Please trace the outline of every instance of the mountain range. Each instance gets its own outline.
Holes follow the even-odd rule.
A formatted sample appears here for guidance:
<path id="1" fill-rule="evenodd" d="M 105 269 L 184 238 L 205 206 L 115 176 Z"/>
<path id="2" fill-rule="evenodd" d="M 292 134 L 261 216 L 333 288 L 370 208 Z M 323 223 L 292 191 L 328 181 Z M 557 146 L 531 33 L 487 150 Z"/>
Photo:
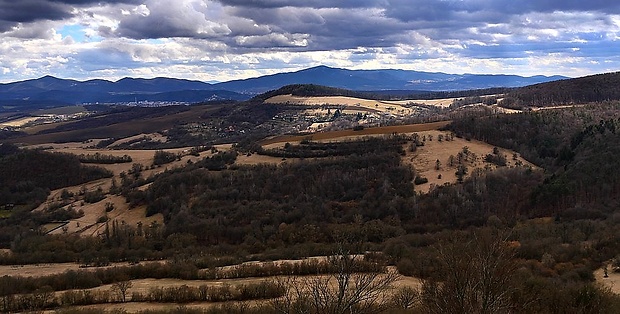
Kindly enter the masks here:
<path id="1" fill-rule="evenodd" d="M 204 82 L 170 78 L 155 78 L 151 79 L 133 78 L 124 78 L 115 82 L 99 79 L 80 81 L 46 76 L 36 79 L 0 84 L 0 108 L 46 107 L 87 103 L 118 103 L 139 101 L 186 102 L 190 103 L 214 100 L 245 100 L 255 95 L 291 84 L 314 84 L 361 91 L 399 90 L 426 91 L 445 91 L 478 89 L 496 87 L 518 87 L 567 78 L 562 76 L 541 76 L 525 77 L 513 75 L 449 74 L 402 70 L 351 70 L 319 66 L 294 72 L 281 73 L 253 78 L 212 84 Z"/>

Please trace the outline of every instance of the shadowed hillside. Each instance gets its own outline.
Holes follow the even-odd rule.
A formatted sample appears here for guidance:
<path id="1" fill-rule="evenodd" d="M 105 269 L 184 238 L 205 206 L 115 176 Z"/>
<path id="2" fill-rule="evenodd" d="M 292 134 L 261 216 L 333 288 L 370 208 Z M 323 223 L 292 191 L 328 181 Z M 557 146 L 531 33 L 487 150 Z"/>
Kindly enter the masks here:
<path id="1" fill-rule="evenodd" d="M 532 107 L 544 107 L 571 104 L 583 104 L 593 102 L 600 102 L 620 99 L 620 72 L 615 72 L 584 77 L 537 84 L 515 89 L 507 93 L 506 97 L 502 103 L 502 106 L 511 108 Z"/>

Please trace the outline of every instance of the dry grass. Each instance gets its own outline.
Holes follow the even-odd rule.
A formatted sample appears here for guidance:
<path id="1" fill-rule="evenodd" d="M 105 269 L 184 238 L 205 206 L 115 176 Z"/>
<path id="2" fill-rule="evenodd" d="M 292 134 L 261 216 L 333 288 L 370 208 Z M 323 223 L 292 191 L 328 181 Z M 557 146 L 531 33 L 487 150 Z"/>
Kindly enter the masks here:
<path id="1" fill-rule="evenodd" d="M 0 127 L 21 127 L 30 122 L 35 121 L 41 117 L 25 117 L 27 118 L 22 118 L 5 122 L 1 123 L 0 122 Z"/>
<path id="2" fill-rule="evenodd" d="M 447 136 L 451 133 L 437 130 L 450 122 L 433 123 L 386 127 L 370 128 L 359 131 L 348 130 L 318 133 L 302 136 L 284 136 L 276 137 L 263 141 L 262 145 L 266 148 L 282 147 L 286 142 L 295 143 L 307 139 L 317 141 L 341 141 L 355 139 L 363 136 L 386 135 L 395 133 L 404 134 L 411 134 L 416 133 L 422 138 L 432 136 L 433 140 L 426 140 L 424 146 L 418 147 L 416 152 L 411 152 L 405 147 L 406 154 L 403 158 L 404 163 L 412 166 L 417 175 L 428 178 L 428 183 L 415 187 L 422 192 L 427 192 L 435 186 L 457 183 L 456 167 L 448 167 L 448 159 L 451 155 L 455 157 L 465 147 L 476 156 L 475 160 L 468 163 L 469 174 L 476 168 L 497 168 L 483 160 L 485 155 L 492 153 L 494 146 L 483 142 L 453 137 L 451 141 L 438 141 L 439 135 Z M 504 149 L 500 149 L 500 153 L 506 156 L 508 167 L 515 166 L 516 160 L 513 160 L 514 151 Z M 261 159 L 261 162 L 268 162 L 277 163 L 282 161 L 278 158 L 252 155 L 247 163 L 251 163 L 251 160 Z M 517 161 L 532 168 L 535 166 L 518 155 Z M 437 159 L 441 164 L 440 169 L 435 169 Z"/>
<path id="3" fill-rule="evenodd" d="M 83 217 L 69 221 L 67 233 L 78 233 L 85 236 L 93 236 L 103 232 L 104 223 L 97 223 L 98 219 L 106 214 L 105 209 L 106 203 L 112 203 L 115 209 L 107 214 L 108 218 L 134 226 L 140 222 L 146 225 L 156 222 L 163 225 L 163 216 L 159 214 L 146 218 L 146 207 L 130 208 L 123 197 L 107 194 L 105 199 L 93 204 L 85 203 L 78 199 L 71 204 L 77 210 L 81 210 L 85 213 Z M 43 210 L 52 203 L 59 202 L 61 193 L 65 189 L 77 195 L 83 189 L 87 191 L 93 191 L 100 188 L 105 192 L 109 191 L 114 179 L 119 185 L 121 181 L 120 174 L 123 172 L 127 173 L 134 163 L 139 163 L 148 168 L 153 162 L 155 150 L 115 150 L 86 148 L 93 143 L 86 144 L 82 143 L 66 143 L 62 144 L 44 144 L 40 147 L 51 147 L 50 151 L 77 154 L 93 154 L 97 153 L 117 156 L 130 155 L 133 161 L 129 163 L 108 164 L 98 165 L 113 172 L 114 177 L 92 181 L 82 185 L 69 187 L 52 191 L 48 199 L 35 210 Z M 177 161 L 151 169 L 147 169 L 142 172 L 142 177 L 148 177 L 170 169 L 185 166 L 189 160 L 194 162 L 212 154 L 209 152 L 203 152 L 198 156 L 185 155 Z M 190 148 L 178 148 L 165 150 L 177 154 L 186 154 Z M 66 232 L 60 228 L 50 232 L 56 234 Z"/>
<path id="4" fill-rule="evenodd" d="M 434 141 L 428 141 L 414 153 L 408 152 L 402 160 L 413 167 L 419 175 L 426 177 L 429 182 L 416 188 L 423 192 L 429 191 L 433 186 L 456 182 L 455 168 L 446 166 L 449 155 L 456 155 L 466 146 L 479 157 L 471 164 L 471 168 L 482 167 L 486 165 L 482 160 L 483 156 L 491 152 L 494 147 L 482 142 L 465 140 L 456 138 L 452 141 L 437 141 L 438 135 L 446 133 L 437 130 L 450 122 L 445 121 L 433 123 L 369 128 L 358 131 L 348 130 L 325 132 L 299 136 L 280 136 L 265 140 L 262 144 L 266 147 L 282 146 L 287 142 L 299 142 L 305 139 L 319 141 L 339 141 L 369 136 L 399 133 L 404 134 L 417 133 L 421 136 L 434 136 Z M 120 185 L 120 173 L 129 171 L 135 162 L 146 166 L 141 176 L 146 177 L 160 173 L 168 169 L 185 166 L 190 160 L 194 162 L 211 155 L 210 151 L 202 153 L 198 156 L 185 155 L 179 160 L 150 170 L 155 150 L 116 150 L 87 148 L 93 143 L 65 143 L 63 144 L 44 144 L 39 146 L 48 147 L 51 151 L 77 154 L 99 154 L 121 156 L 130 155 L 134 162 L 104 165 L 99 165 L 113 172 L 114 178 L 96 180 L 79 186 L 67 187 L 67 190 L 77 195 L 82 189 L 93 191 L 99 188 L 106 192 L 111 188 L 113 179 Z M 164 224 L 162 214 L 145 217 L 146 207 L 130 208 L 123 197 L 107 194 L 105 199 L 91 205 L 76 199 L 71 205 L 76 209 L 85 212 L 83 217 L 69 221 L 65 228 L 57 228 L 50 233 L 56 234 L 66 232 L 80 234 L 86 236 L 95 236 L 103 232 L 104 223 L 96 223 L 101 217 L 107 215 L 109 219 L 126 223 L 133 226 L 139 223 L 146 225 L 153 223 Z M 279 164 L 295 160 L 253 154 L 249 156 L 240 155 L 236 162 L 241 165 L 270 164 Z M 52 203 L 59 202 L 62 189 L 51 191 L 48 199 L 35 210 L 43 210 Z M 166 151 L 182 155 L 187 154 L 189 148 L 166 149 Z M 501 150 L 508 158 L 509 166 L 513 163 L 511 151 Z M 108 202 L 114 205 L 114 210 L 106 214 L 105 207 Z M 226 150 L 232 147 L 228 145 L 217 145 L 218 150 Z M 434 169 L 437 158 L 441 161 L 442 167 L 438 170 Z M 523 164 L 529 164 L 528 162 L 519 157 Z M 146 190 L 148 184 L 139 189 Z M 48 230 L 54 227 L 48 226 Z"/>
<path id="5" fill-rule="evenodd" d="M 112 263 L 108 266 L 100 267 L 81 268 L 79 263 L 46 263 L 42 264 L 18 265 L 0 265 L 0 274 L 8 276 L 38 277 L 61 274 L 67 271 L 72 270 L 76 271 L 81 270 L 94 271 L 98 269 L 104 269 L 122 266 L 128 266 L 128 263 Z M 154 263 L 152 262 L 144 262 L 147 263 Z"/>
<path id="6" fill-rule="evenodd" d="M 370 128 L 366 128 L 360 131 L 346 130 L 333 131 L 309 134 L 307 135 L 298 135 L 278 136 L 267 139 L 259 143 L 262 145 L 266 145 L 278 143 L 284 143 L 288 142 L 292 143 L 304 140 L 322 141 L 329 140 L 340 140 L 361 137 L 359 136 L 380 135 L 398 133 L 408 133 L 435 130 L 445 126 L 451 122 L 448 121 L 437 122 L 421 124 L 402 125 Z"/>
<path id="7" fill-rule="evenodd" d="M 286 95 L 280 95 L 269 98 L 264 102 L 269 103 L 285 103 L 303 105 L 336 105 L 357 106 L 370 109 L 375 109 L 384 112 L 392 112 L 402 110 L 407 113 L 410 109 L 402 106 L 409 104 L 417 104 L 442 107 L 447 107 L 451 105 L 455 98 L 437 99 L 429 100 L 413 99 L 409 100 L 389 101 L 366 99 L 342 96 L 299 97 L 301 96 Z"/>
<path id="8" fill-rule="evenodd" d="M 164 279 L 138 279 L 130 281 L 132 285 L 127 294 L 130 297 L 132 293 L 136 292 L 147 295 L 152 288 L 162 288 L 179 287 L 185 285 L 191 287 L 197 287 L 205 285 L 212 287 L 221 287 L 225 285 L 235 286 L 242 284 L 254 284 L 266 281 L 275 280 L 279 277 L 252 277 L 248 278 L 227 279 L 215 280 L 190 280 L 172 279 L 168 278 Z M 63 273 L 68 270 L 95 270 L 100 268 L 79 268 L 79 264 L 69 263 L 60 263 L 56 264 L 49 264 L 14 266 L 0 266 L 0 273 L 10 276 L 43 276 Z M 126 302 L 128 303 L 103 304 L 75 307 L 78 308 L 101 309 L 109 310 L 116 309 L 122 309 L 129 313 L 134 313 L 146 310 L 156 310 L 175 309 L 181 304 L 164 303 Z M 421 288 L 421 281 L 413 277 L 401 276 L 392 286 L 397 287 L 409 286 L 416 288 Z M 206 302 L 193 302 L 188 304 L 182 304 L 188 308 L 206 308 L 217 305 L 222 303 Z M 327 257 L 321 256 L 307 258 L 303 260 L 281 260 L 270 262 L 278 264 L 287 263 L 297 263 L 312 259 L 324 260 Z M 113 285 L 110 284 L 85 290 L 94 291 L 111 291 Z M 255 305 L 265 301 L 244 301 L 249 305 Z M 126 265 L 117 263 L 103 268 L 115 267 Z M 396 267 L 389 267 L 389 271 L 393 272 L 396 271 Z M 252 264 L 262 264 L 262 262 L 249 262 Z M 315 276 L 304 276 L 304 280 Z M 55 294 L 60 294 L 64 291 L 59 291 Z M 322 277 L 326 275 L 317 275 Z"/>
<path id="9" fill-rule="evenodd" d="M 613 272 L 609 269 L 607 278 L 604 277 L 604 269 L 599 269 L 594 272 L 594 276 L 597 283 L 599 283 L 605 287 L 608 287 L 613 293 L 620 294 L 620 273 L 616 272 Z"/>
<path id="10" fill-rule="evenodd" d="M 488 163 L 483 160 L 485 155 L 492 153 L 494 146 L 486 143 L 474 140 L 468 141 L 464 139 L 455 137 L 450 141 L 437 141 L 439 134 L 445 135 L 450 133 L 435 130 L 433 131 L 418 132 L 419 136 L 433 137 L 432 141 L 426 140 L 425 145 L 417 148 L 416 152 L 409 152 L 406 147 L 406 154 L 403 158 L 404 163 L 412 165 L 418 175 L 428 178 L 428 183 L 416 187 L 422 192 L 427 192 L 435 186 L 454 183 L 457 183 L 456 171 L 456 167 L 448 167 L 448 160 L 451 155 L 456 157 L 458 153 L 462 151 L 463 147 L 467 147 L 469 151 L 477 155 L 476 159 L 468 164 L 469 169 L 468 174 L 471 174 L 473 169 L 486 167 L 495 168 L 495 166 Z M 515 166 L 516 161 L 512 159 L 514 152 L 506 149 L 500 149 L 500 153 L 507 156 L 507 167 Z M 518 155 L 518 160 L 524 165 L 528 165 L 532 167 L 535 166 Z M 435 169 L 437 159 L 441 164 L 439 170 Z"/>

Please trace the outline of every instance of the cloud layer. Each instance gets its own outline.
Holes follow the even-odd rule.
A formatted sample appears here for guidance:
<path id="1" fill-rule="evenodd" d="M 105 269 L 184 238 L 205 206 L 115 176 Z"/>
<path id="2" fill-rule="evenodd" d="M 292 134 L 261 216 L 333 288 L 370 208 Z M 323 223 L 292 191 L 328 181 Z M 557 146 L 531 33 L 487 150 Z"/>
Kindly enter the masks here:
<path id="1" fill-rule="evenodd" d="M 498 0 L 303 0 L 176 0 L 0 0 L 0 81 L 5 82 L 48 75 L 80 79 L 95 78 L 116 79 L 125 76 L 170 76 L 206 80 L 227 80 L 302 68 L 321 64 L 351 68 L 399 68 L 457 73 L 511 73 L 524 75 L 557 74 L 572 76 L 620 70 L 620 4 L 605 0 L 578 1 Z"/>

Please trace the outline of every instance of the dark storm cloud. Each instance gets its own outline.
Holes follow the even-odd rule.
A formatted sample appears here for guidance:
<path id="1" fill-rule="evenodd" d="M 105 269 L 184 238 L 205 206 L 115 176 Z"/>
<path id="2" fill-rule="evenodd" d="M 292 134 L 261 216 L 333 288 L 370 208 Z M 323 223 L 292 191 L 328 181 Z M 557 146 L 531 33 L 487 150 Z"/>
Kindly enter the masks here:
<path id="1" fill-rule="evenodd" d="M 234 7 L 265 8 L 279 8 L 286 7 L 309 8 L 356 8 L 375 7 L 379 7 L 387 5 L 390 2 L 386 0 L 343 0 L 339 1 L 327 0 L 257 0 L 253 1 L 241 0 L 216 0 L 224 5 Z"/>
<path id="2" fill-rule="evenodd" d="M 105 1 L 93 0 L 0 0 L 0 32 L 5 32 L 10 30 L 21 23 L 28 23 L 45 20 L 53 21 L 56 20 L 61 20 L 73 17 L 73 12 L 74 7 L 84 6 L 96 4 L 136 3 L 138 3 L 138 0 L 109 0 Z"/>
<path id="3" fill-rule="evenodd" d="M 172 3 L 165 1 L 148 1 L 146 4 L 146 11 L 137 13 L 124 18 L 121 22 L 117 31 L 119 36 L 137 39 L 162 38 L 175 37 L 209 39 L 214 39 L 218 37 L 226 36 L 230 34 L 230 29 L 226 24 L 218 21 L 213 21 L 207 16 L 209 12 L 208 2 L 193 2 L 190 6 L 183 2 L 176 2 Z M 226 23 L 230 22 L 235 17 L 231 17 Z"/>
<path id="4" fill-rule="evenodd" d="M 19 1 L 11 0 L 0 0 L 0 20 L 6 24 L 22 22 L 31 22 L 39 20 L 52 20 L 63 19 L 71 16 L 71 14 L 65 6 L 59 3 L 47 1 L 33 0 L 23 0 Z"/>

